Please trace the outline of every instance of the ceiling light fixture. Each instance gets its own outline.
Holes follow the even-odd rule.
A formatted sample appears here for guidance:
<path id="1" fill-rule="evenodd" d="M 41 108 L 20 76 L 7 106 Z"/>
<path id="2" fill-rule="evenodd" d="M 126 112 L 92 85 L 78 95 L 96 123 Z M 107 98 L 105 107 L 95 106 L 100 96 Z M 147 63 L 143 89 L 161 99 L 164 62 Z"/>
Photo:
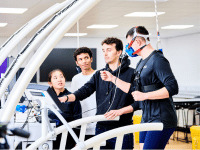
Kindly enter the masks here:
<path id="1" fill-rule="evenodd" d="M 7 24 L 8 23 L 0 23 L 0 27 L 5 27 Z"/>
<path id="2" fill-rule="evenodd" d="M 6 13 L 17 14 L 21 14 L 28 10 L 27 8 L 0 8 L 0 13 Z"/>
<path id="3" fill-rule="evenodd" d="M 87 33 L 67 33 L 63 36 L 83 36 L 87 35 Z"/>
<path id="4" fill-rule="evenodd" d="M 87 28 L 91 28 L 104 29 L 108 29 L 113 28 L 119 26 L 117 25 L 90 25 L 92 26 L 88 26 Z"/>
<path id="5" fill-rule="evenodd" d="M 126 17 L 152 17 L 156 16 L 156 13 L 154 12 L 134 12 L 129 14 L 123 15 Z M 161 15 L 166 13 L 165 12 L 157 12 L 157 15 Z"/>
<path id="6" fill-rule="evenodd" d="M 119 1 L 140 1 L 138 2 L 143 1 L 149 2 L 150 1 L 151 2 L 155 0 L 118 0 Z M 158 2 L 165 2 L 169 0 L 167 0 L 156 0 Z"/>
<path id="7" fill-rule="evenodd" d="M 194 27 L 194 25 L 171 25 L 167 26 L 161 27 L 161 29 L 184 29 Z"/>

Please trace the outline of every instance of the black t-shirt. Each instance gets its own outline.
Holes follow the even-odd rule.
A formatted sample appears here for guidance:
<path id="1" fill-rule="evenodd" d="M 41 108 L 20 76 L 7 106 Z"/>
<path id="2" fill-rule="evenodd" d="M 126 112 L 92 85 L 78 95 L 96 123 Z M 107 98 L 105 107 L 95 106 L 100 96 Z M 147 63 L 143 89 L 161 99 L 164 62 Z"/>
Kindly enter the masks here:
<path id="1" fill-rule="evenodd" d="M 136 72 L 140 70 L 142 66 L 144 66 L 143 68 L 140 75 L 140 86 L 146 86 L 156 84 L 161 84 L 168 90 L 169 94 L 169 98 L 164 99 L 150 100 L 145 100 L 134 105 L 132 105 L 135 111 L 136 110 L 140 108 L 141 108 L 143 112 L 142 117 L 142 123 L 153 122 L 161 122 L 164 124 L 164 128 L 172 128 L 177 126 L 177 118 L 173 102 L 172 96 L 178 93 L 178 85 L 176 80 L 172 72 L 170 65 L 168 61 L 163 55 L 162 53 L 158 51 L 154 51 L 155 55 L 154 53 L 149 59 L 145 65 L 144 65 L 145 61 L 145 59 L 141 61 L 136 69 Z"/>

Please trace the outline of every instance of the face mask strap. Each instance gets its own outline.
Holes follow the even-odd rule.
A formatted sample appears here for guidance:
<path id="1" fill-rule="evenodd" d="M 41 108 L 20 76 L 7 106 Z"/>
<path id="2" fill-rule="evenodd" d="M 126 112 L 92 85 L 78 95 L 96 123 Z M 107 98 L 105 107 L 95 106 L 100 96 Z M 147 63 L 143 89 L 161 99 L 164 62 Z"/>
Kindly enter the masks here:
<path id="1" fill-rule="evenodd" d="M 142 37 L 147 41 L 145 42 L 149 41 L 146 39 L 150 36 L 148 35 L 146 35 L 138 34 L 136 30 L 137 27 L 135 27 L 134 30 L 134 35 L 132 40 L 135 40 L 136 37 Z"/>
<path id="2" fill-rule="evenodd" d="M 137 25 L 134 29 L 134 34 L 133 38 L 130 43 L 128 47 L 129 50 L 135 40 L 135 38 L 139 36 L 140 37 L 146 38 L 145 39 L 147 43 L 147 38 L 150 36 L 148 35 L 137 34 L 136 29 L 137 29 Z M 137 50 L 133 53 L 131 54 L 134 55 L 141 51 L 146 45 L 145 43 L 145 45 L 141 47 L 141 48 Z"/>
<path id="3" fill-rule="evenodd" d="M 129 50 L 135 40 L 136 36 L 137 38 L 137 32 L 136 31 L 137 25 L 134 29 L 134 35 L 128 47 Z"/>
<path id="4" fill-rule="evenodd" d="M 129 50 L 132 45 L 134 41 L 135 40 L 131 40 L 130 44 L 128 44 L 128 48 Z"/>
<path id="5" fill-rule="evenodd" d="M 146 43 L 145 45 L 141 47 L 141 48 L 137 50 L 133 53 L 131 54 L 133 55 L 137 54 L 139 52 L 145 47 L 147 46 Z"/>
<path id="6" fill-rule="evenodd" d="M 137 34 L 138 37 L 143 37 L 146 41 L 147 43 L 147 38 L 150 36 L 148 35 Z"/>

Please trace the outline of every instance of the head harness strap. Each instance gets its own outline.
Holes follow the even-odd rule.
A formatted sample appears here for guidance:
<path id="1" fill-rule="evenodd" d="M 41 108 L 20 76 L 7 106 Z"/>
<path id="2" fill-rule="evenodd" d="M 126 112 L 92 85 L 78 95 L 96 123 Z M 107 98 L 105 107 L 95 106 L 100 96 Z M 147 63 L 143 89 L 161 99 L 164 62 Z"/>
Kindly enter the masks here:
<path id="1" fill-rule="evenodd" d="M 135 40 L 136 37 L 141 37 L 145 38 L 146 42 L 148 40 L 146 39 L 150 36 L 148 35 L 146 35 L 138 34 L 136 30 L 138 26 L 137 25 L 134 29 L 134 32 L 133 37 L 128 47 L 129 50 Z M 134 55 L 141 51 L 146 45 L 146 44 L 139 49 L 135 51 L 132 55 Z"/>

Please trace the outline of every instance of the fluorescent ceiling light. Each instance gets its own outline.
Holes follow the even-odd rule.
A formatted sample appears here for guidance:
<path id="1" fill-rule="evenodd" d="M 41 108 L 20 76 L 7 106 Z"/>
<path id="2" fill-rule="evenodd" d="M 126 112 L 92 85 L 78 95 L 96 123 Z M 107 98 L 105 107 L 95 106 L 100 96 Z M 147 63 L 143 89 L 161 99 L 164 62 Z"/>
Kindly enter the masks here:
<path id="1" fill-rule="evenodd" d="M 119 26 L 117 25 L 92 25 L 87 27 L 88 28 L 95 28 L 104 29 L 108 29 L 113 28 Z"/>
<path id="2" fill-rule="evenodd" d="M 161 27 L 161 29 L 184 29 L 194 27 L 194 25 L 171 25 L 167 26 Z"/>
<path id="3" fill-rule="evenodd" d="M 151 1 L 155 1 L 153 0 L 117 0 L 120 1 L 147 1 L 145 2 Z M 169 0 L 167 0 L 156 0 L 156 2 L 165 2 Z"/>
<path id="4" fill-rule="evenodd" d="M 0 13 L 6 13 L 17 14 L 21 14 L 28 10 L 27 8 L 0 8 Z"/>
<path id="5" fill-rule="evenodd" d="M 0 23 L 0 27 L 5 27 L 7 24 L 8 23 Z"/>
<path id="6" fill-rule="evenodd" d="M 123 16 L 128 17 L 152 17 L 156 16 L 156 13 L 154 12 L 135 12 L 131 13 Z M 165 12 L 157 12 L 157 15 L 161 15 L 166 13 Z"/>
<path id="7" fill-rule="evenodd" d="M 83 36 L 87 35 L 87 33 L 67 33 L 63 36 Z"/>

